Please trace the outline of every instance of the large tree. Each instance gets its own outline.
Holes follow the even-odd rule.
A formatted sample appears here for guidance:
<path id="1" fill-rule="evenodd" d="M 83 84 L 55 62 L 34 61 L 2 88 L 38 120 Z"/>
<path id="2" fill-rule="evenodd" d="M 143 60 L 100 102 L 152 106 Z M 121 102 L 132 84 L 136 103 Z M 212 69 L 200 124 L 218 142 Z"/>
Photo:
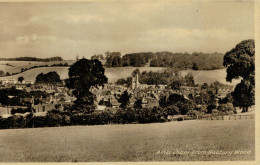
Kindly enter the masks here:
<path id="1" fill-rule="evenodd" d="M 53 84 L 60 83 L 61 81 L 59 74 L 57 72 L 53 71 L 54 72 L 49 72 L 46 74 L 41 73 L 37 75 L 35 83 L 42 83 Z"/>
<path id="2" fill-rule="evenodd" d="M 254 40 L 250 39 L 251 40 L 245 40 L 236 45 L 236 47 L 227 52 L 224 57 L 224 61 L 223 63 L 226 68 L 227 66 L 227 73 L 226 80 L 232 83 L 232 79 L 237 79 L 242 78 L 241 82 L 237 85 L 233 93 L 232 92 L 233 100 L 233 105 L 236 106 L 243 108 L 243 112 L 244 112 L 248 111 L 248 107 L 254 105 L 255 82 L 255 44 Z"/>
<path id="3" fill-rule="evenodd" d="M 92 88 L 97 88 L 103 86 L 108 80 L 106 76 L 104 74 L 105 70 L 102 65 L 102 63 L 98 60 L 92 60 L 84 59 L 84 58 L 77 61 L 69 68 L 69 77 L 66 81 L 66 85 L 69 89 L 73 89 L 73 92 L 74 96 L 78 99 L 73 103 L 75 103 L 74 107 L 76 111 L 77 110 L 87 113 L 91 113 L 94 109 L 94 103 L 95 97 L 91 91 L 89 90 Z"/>
<path id="4" fill-rule="evenodd" d="M 121 104 L 120 106 L 121 108 L 125 108 L 130 104 L 130 100 L 131 96 L 127 91 L 128 90 L 125 90 L 118 100 L 118 102 L 122 103 Z"/>

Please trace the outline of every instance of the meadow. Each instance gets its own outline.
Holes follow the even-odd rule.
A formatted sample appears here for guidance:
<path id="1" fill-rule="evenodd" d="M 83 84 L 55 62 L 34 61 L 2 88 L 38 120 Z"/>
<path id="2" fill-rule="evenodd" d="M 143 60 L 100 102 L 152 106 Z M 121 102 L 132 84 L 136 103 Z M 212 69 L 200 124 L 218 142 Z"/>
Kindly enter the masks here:
<path id="1" fill-rule="evenodd" d="M 80 126 L 62 127 L 0 130 L 0 162 L 7 162 L 72 162 L 105 161 L 184 161 L 223 160 L 254 160 L 255 149 L 254 146 L 255 140 L 254 129 L 254 120 L 204 121 L 194 121 L 188 121 L 163 123 L 141 124 L 115 125 L 87 126 Z M 220 154 L 228 151 L 231 154 Z M 243 153 L 236 151 L 247 151 Z"/>
<path id="2" fill-rule="evenodd" d="M 0 70 L 3 70 L 6 74 L 6 72 L 13 73 L 20 73 L 22 68 L 27 69 L 28 69 L 35 66 L 47 65 L 50 66 L 54 64 L 67 63 L 70 65 L 74 63 L 76 61 L 74 60 L 65 60 L 63 61 L 55 61 L 47 62 L 31 61 L 0 61 Z M 8 64 L 10 65 L 5 65 Z"/>

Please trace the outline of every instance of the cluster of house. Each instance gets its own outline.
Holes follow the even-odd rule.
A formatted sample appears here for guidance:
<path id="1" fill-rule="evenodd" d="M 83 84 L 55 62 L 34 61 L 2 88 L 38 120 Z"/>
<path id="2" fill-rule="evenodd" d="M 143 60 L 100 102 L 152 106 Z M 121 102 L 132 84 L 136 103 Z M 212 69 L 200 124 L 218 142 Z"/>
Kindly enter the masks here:
<path id="1" fill-rule="evenodd" d="M 63 85 L 52 85 L 36 84 L 32 81 L 31 80 L 28 86 L 28 81 L 18 82 L 10 81 L 2 83 L 2 87 L 7 88 L 12 87 L 16 87 L 16 89 L 23 90 L 27 92 L 35 91 L 39 91 L 46 92 L 48 97 L 44 97 L 36 98 L 34 96 L 21 98 L 22 103 L 23 102 L 27 102 L 31 103 L 31 108 L 34 113 L 40 115 L 44 115 L 49 111 L 54 109 L 63 110 L 65 105 L 73 105 L 73 103 L 76 99 L 72 94 L 71 90 L 70 90 Z M 29 107 L 25 106 L 1 106 L 0 104 L 0 115 L 3 116 L 10 116 L 11 112 L 12 109 L 16 109 L 18 108 L 25 109 Z"/>
<path id="2" fill-rule="evenodd" d="M 159 106 L 160 95 L 166 91 L 166 85 L 155 85 L 141 84 L 139 81 L 139 76 L 137 73 L 136 76 L 132 78 L 132 84 L 130 88 L 129 88 L 125 86 L 113 84 L 108 84 L 103 87 L 105 88 L 93 90 L 92 92 L 96 95 L 97 99 L 96 103 L 97 107 L 97 110 L 113 109 L 117 109 L 120 107 L 121 103 L 118 102 L 118 100 L 121 95 L 124 91 L 127 91 L 130 96 L 131 96 L 129 100 L 129 107 L 134 107 L 134 105 L 137 100 L 138 99 L 142 101 L 142 107 L 146 107 L 151 108 L 157 106 Z"/>
<path id="3" fill-rule="evenodd" d="M 9 84 L 14 85 L 23 85 L 30 84 L 34 84 L 34 81 L 32 80 L 28 80 L 24 81 L 26 80 L 20 81 L 19 81 L 15 79 L 2 79 L 1 82 L 2 85 L 9 85 L 7 84 L 11 85 Z"/>

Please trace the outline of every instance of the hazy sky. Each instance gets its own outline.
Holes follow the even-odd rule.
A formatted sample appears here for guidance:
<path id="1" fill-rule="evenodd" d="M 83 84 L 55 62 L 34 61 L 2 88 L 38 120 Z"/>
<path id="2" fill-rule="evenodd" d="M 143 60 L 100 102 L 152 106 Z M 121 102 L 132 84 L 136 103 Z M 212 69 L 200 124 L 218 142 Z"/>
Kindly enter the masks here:
<path id="1" fill-rule="evenodd" d="M 221 2 L 181 2 L 171 1 L 157 2 L 153 1 L 139 2 L 115 2 L 67 2 L 51 3 L 47 2 L 41 3 L 0 3 L 0 57 L 11 57 L 28 56 L 43 57 L 60 56 L 66 59 L 75 59 L 76 55 L 89 57 L 96 53 L 103 53 L 107 51 L 119 51 L 123 53 L 150 51 L 195 52 L 220 52 L 224 53 L 234 47 L 236 44 L 245 39 L 254 38 L 254 6 L 253 1 Z"/>

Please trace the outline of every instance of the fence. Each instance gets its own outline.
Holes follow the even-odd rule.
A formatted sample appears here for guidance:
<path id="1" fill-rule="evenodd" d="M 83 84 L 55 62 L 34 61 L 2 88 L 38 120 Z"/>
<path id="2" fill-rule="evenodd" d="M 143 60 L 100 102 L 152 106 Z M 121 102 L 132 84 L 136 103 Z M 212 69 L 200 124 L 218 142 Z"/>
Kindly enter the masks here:
<path id="1" fill-rule="evenodd" d="M 250 119 L 254 119 L 255 117 L 255 115 L 253 114 L 243 114 L 239 115 L 233 115 L 225 116 L 224 120 L 239 120 Z"/>
<path id="2" fill-rule="evenodd" d="M 200 118 L 200 117 L 197 119 L 202 120 L 241 120 L 250 119 L 254 119 L 255 117 L 255 115 L 253 114 L 239 114 L 241 115 L 236 115 L 220 116 L 209 116 Z"/>

